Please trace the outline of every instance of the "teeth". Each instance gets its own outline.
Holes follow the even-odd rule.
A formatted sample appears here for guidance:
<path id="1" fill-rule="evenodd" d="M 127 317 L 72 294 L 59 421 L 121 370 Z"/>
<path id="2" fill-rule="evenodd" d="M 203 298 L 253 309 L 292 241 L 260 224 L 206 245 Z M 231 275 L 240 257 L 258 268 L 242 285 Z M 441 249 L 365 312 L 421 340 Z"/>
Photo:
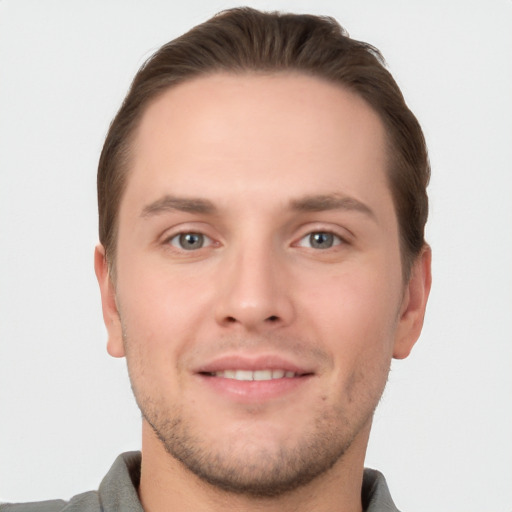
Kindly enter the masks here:
<path id="1" fill-rule="evenodd" d="M 272 371 L 270 370 L 259 370 L 253 372 L 253 380 L 261 381 L 266 380 L 271 380 L 272 378 Z"/>
<path id="2" fill-rule="evenodd" d="M 234 379 L 237 380 L 243 381 L 247 381 L 254 380 L 253 376 L 253 372 L 244 370 L 236 370 Z"/>
<path id="3" fill-rule="evenodd" d="M 258 370 L 254 371 L 246 370 L 230 370 L 218 371 L 213 374 L 214 376 L 243 381 L 262 381 L 285 378 L 291 378 L 296 377 L 296 373 L 292 371 L 287 371 L 280 369 L 265 369 L 263 370 Z"/>

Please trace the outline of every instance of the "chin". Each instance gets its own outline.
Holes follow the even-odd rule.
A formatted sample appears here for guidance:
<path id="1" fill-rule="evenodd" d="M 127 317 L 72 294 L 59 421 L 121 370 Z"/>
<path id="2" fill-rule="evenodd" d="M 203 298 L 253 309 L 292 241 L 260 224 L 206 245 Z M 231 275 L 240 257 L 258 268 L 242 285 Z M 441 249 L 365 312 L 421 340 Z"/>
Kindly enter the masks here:
<path id="1" fill-rule="evenodd" d="M 187 418 L 175 408 L 172 421 L 167 415 L 161 415 L 162 409 L 153 409 L 145 407 L 142 411 L 145 419 L 153 431 L 155 439 L 183 470 L 193 473 L 202 481 L 218 489 L 231 493 L 256 497 L 275 497 L 285 494 L 310 483 L 342 461 L 358 436 L 366 432 L 366 424 L 371 423 L 371 418 L 357 426 L 351 426 L 333 410 L 315 418 L 310 425 L 305 425 L 301 433 L 298 427 L 293 434 L 280 425 L 276 426 L 269 422 L 258 422 L 253 419 L 248 421 L 245 429 L 243 422 L 223 434 L 221 426 L 198 428 L 202 423 L 196 418 Z"/>

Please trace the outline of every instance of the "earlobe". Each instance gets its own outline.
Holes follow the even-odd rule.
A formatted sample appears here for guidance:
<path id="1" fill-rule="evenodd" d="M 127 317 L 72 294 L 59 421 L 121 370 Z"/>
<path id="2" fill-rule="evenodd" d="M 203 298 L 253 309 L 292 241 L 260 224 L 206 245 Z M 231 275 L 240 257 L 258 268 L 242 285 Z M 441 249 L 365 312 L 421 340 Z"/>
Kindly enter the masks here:
<path id="1" fill-rule="evenodd" d="M 397 359 L 402 359 L 407 357 L 418 338 L 422 330 L 426 306 L 431 286 L 431 248 L 426 243 L 424 248 L 412 266 L 410 278 L 405 290 L 394 346 L 393 357 Z"/>
<path id="2" fill-rule="evenodd" d="M 122 328 L 115 295 L 115 288 L 109 270 L 104 248 L 100 243 L 95 247 L 94 263 L 95 271 L 100 290 L 103 316 L 104 322 L 108 332 L 107 350 L 110 355 L 114 357 L 125 357 L 122 335 Z"/>

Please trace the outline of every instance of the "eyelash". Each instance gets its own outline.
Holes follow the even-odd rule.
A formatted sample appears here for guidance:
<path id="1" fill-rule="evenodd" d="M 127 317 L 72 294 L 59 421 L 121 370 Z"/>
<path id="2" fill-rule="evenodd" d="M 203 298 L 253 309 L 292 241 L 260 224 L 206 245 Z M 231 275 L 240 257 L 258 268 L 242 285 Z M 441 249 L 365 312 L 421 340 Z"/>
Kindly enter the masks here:
<path id="1" fill-rule="evenodd" d="M 165 240 L 165 244 L 169 245 L 178 250 L 189 252 L 194 252 L 197 250 L 210 247 L 216 243 L 208 236 L 201 232 L 189 231 L 185 231 L 183 232 L 177 233 Z M 328 250 L 347 243 L 345 239 L 338 235 L 328 230 L 318 230 L 309 232 L 300 238 L 298 242 L 293 245 L 307 248 L 321 251 Z M 200 240 L 200 246 L 187 248 L 182 245 L 186 241 L 186 237 L 198 237 Z M 312 237 L 319 236 L 327 237 L 327 241 L 332 243 L 327 247 L 315 247 L 311 245 L 316 243 L 320 244 L 323 241 L 314 241 Z M 302 242 L 306 240 L 309 240 L 309 246 Z"/>
<path id="2" fill-rule="evenodd" d="M 203 233 L 199 232 L 191 231 L 184 231 L 176 234 L 166 239 L 165 243 L 179 250 L 182 250 L 188 252 L 192 252 L 195 250 L 204 248 L 213 245 L 214 241 L 209 237 Z M 187 236 L 194 236 L 202 238 L 203 242 L 206 242 L 207 244 L 206 246 L 202 243 L 200 247 L 194 248 L 184 248 L 181 244 Z M 176 240 L 177 244 L 172 242 Z"/>
<path id="3" fill-rule="evenodd" d="M 296 245 L 300 247 L 307 247 L 312 249 L 323 250 L 327 250 L 337 246 L 342 245 L 347 243 L 342 237 L 330 231 L 326 230 L 318 230 L 316 231 L 312 231 L 303 236 Z M 312 237 L 316 235 L 320 235 L 330 237 L 332 237 L 332 242 L 330 246 L 325 248 L 315 247 L 303 245 L 303 240 L 308 240 L 312 243 Z"/>

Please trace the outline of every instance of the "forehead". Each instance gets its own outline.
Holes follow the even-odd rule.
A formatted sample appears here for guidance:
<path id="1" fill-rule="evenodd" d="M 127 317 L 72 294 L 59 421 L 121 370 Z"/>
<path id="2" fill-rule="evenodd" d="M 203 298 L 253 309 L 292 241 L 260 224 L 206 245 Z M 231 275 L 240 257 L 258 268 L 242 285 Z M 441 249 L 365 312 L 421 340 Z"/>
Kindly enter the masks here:
<path id="1" fill-rule="evenodd" d="M 152 101 L 145 111 L 135 134 L 127 190 L 127 196 L 156 195 L 166 193 L 216 196 L 221 191 L 225 200 L 228 191 L 247 194 L 248 186 L 255 195 L 258 190 L 265 192 L 264 201 L 273 199 L 268 189 L 280 187 L 283 193 L 303 195 L 309 187 L 311 193 L 325 193 L 339 191 L 356 197 L 370 195 L 378 183 L 387 191 L 385 133 L 381 120 L 362 98 L 338 85 L 303 74 L 214 74 L 194 79 L 171 88 Z"/>

